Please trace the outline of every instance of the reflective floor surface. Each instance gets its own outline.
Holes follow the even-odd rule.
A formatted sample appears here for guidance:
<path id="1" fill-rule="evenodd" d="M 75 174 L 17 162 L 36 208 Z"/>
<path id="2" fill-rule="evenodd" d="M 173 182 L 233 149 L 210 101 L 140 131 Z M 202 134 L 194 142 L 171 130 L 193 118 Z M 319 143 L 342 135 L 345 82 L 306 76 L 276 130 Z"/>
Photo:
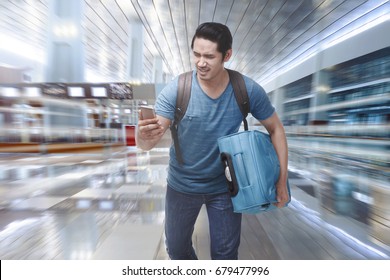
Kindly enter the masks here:
<path id="1" fill-rule="evenodd" d="M 115 152 L 108 151 L 101 154 L 53 154 L 49 155 L 11 154 L 0 154 L 0 259 L 28 260 L 33 259 L 70 259 L 74 260 L 85 259 L 117 260 L 168 259 L 164 246 L 164 233 L 163 235 L 165 183 L 168 154 L 168 148 L 158 148 L 146 153 L 133 148 Z M 319 259 L 390 259 L 389 244 L 380 243 L 371 236 L 369 224 L 343 215 L 336 214 L 322 206 L 318 198 L 306 188 L 311 183 L 310 178 L 302 178 L 291 173 L 292 201 L 289 207 L 255 215 L 244 215 L 240 251 L 240 259 Z M 202 210 L 195 228 L 194 245 L 200 259 L 210 259 L 207 214 Z"/>

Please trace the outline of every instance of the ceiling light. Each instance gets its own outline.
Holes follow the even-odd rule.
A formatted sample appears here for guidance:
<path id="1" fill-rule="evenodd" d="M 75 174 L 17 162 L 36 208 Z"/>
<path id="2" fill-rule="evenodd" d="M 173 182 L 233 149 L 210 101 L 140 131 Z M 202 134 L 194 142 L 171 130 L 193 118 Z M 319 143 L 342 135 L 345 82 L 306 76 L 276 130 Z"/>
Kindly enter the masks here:
<path id="1" fill-rule="evenodd" d="M 325 45 L 324 49 L 326 49 L 344 41 L 359 34 L 376 26 L 390 19 L 390 14 L 387 14 L 377 18 L 376 19 L 365 24 L 349 33 L 341 37 L 340 37 Z"/>
<path id="2" fill-rule="evenodd" d="M 60 23 L 60 24 L 53 26 L 53 28 L 52 30 L 54 35 L 59 38 L 74 38 L 79 34 L 78 29 L 75 24 L 71 23 Z"/>

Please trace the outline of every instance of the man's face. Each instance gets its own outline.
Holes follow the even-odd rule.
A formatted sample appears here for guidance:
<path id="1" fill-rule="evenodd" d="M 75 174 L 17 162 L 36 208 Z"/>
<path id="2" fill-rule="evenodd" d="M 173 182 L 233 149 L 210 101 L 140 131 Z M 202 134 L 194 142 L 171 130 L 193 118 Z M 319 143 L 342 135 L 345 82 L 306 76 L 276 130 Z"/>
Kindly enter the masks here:
<path id="1" fill-rule="evenodd" d="M 231 50 L 227 51 L 230 52 L 223 58 L 221 53 L 217 51 L 217 43 L 201 38 L 195 38 L 193 48 L 194 60 L 197 71 L 198 78 L 204 80 L 210 80 L 220 73 L 224 68 L 224 63 L 230 58 L 230 54 Z"/>

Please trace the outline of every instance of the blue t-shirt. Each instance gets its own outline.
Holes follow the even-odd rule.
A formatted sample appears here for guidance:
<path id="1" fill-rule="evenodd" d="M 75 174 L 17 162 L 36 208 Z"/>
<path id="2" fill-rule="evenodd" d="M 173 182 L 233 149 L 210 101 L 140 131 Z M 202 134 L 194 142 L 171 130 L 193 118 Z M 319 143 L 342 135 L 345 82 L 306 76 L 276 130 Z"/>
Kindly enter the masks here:
<path id="1" fill-rule="evenodd" d="M 178 126 L 178 136 L 184 164 L 180 165 L 176 158 L 174 144 L 170 148 L 170 157 L 167 182 L 169 186 L 178 191 L 186 193 L 209 194 L 223 193 L 227 191 L 227 186 L 223 166 L 221 162 L 217 139 L 222 136 L 234 133 L 239 130 L 243 117 L 237 102 L 230 81 L 224 92 L 216 99 L 211 98 L 203 92 L 196 78 L 196 71 L 193 72 L 191 95 L 186 113 Z M 263 88 L 251 79 L 244 76 L 247 90 L 250 101 L 250 112 L 257 120 L 265 120 L 273 114 L 275 109 L 271 104 Z M 173 121 L 175 109 L 178 85 L 178 76 L 166 86 L 157 97 L 155 108 L 157 114 Z"/>

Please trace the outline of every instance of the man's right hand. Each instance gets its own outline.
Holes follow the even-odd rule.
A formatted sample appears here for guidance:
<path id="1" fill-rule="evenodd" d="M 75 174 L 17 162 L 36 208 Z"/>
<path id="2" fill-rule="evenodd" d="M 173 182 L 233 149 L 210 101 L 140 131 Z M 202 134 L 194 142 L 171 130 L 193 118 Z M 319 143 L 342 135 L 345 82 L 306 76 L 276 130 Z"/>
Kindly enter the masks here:
<path id="1" fill-rule="evenodd" d="M 143 119 L 142 114 L 140 111 L 139 114 L 138 130 L 140 138 L 144 140 L 153 140 L 157 135 L 157 137 L 161 136 L 164 132 L 164 128 L 163 127 L 160 123 L 158 118 L 157 117 L 150 119 Z"/>
<path id="2" fill-rule="evenodd" d="M 166 130 L 166 129 L 160 120 L 161 118 L 164 122 L 165 119 L 157 116 L 152 119 L 143 119 L 141 111 L 139 111 L 139 119 L 137 127 L 137 139 L 136 137 L 137 146 L 145 150 L 149 150 L 155 146 L 159 141 L 162 137 Z M 166 126 L 169 127 L 169 124 Z"/>

